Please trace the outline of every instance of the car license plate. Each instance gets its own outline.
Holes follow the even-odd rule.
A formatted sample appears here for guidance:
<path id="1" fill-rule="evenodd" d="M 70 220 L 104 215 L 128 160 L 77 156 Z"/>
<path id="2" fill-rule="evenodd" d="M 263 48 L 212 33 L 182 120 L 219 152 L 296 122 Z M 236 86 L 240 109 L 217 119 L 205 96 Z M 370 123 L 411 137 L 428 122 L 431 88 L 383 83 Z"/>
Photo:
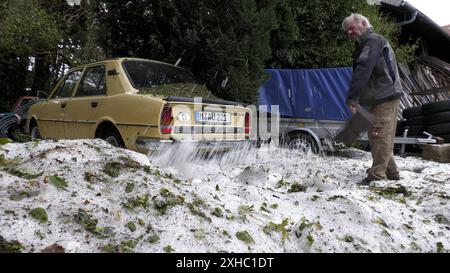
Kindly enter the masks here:
<path id="1" fill-rule="evenodd" d="M 195 114 L 196 122 L 207 123 L 211 123 L 230 124 L 231 122 L 231 115 L 230 113 L 212 112 L 201 111 L 197 111 Z"/>

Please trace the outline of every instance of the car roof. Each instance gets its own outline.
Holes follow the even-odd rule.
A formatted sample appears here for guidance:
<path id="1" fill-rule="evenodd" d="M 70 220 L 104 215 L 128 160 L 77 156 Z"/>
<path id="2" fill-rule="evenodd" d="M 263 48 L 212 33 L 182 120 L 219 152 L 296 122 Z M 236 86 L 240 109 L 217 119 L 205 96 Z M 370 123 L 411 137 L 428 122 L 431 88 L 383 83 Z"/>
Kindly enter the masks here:
<path id="1" fill-rule="evenodd" d="M 154 60 L 140 58 L 128 57 L 115 57 L 113 58 L 109 58 L 102 60 L 86 63 L 81 65 L 75 66 L 70 69 L 70 71 L 82 69 L 88 66 L 90 66 L 98 64 L 102 64 L 108 62 L 118 62 L 120 63 L 124 61 L 130 60 L 139 61 L 143 61 L 161 64 L 172 66 L 181 69 L 186 70 L 185 68 L 173 65 L 173 64 L 168 63 Z"/>

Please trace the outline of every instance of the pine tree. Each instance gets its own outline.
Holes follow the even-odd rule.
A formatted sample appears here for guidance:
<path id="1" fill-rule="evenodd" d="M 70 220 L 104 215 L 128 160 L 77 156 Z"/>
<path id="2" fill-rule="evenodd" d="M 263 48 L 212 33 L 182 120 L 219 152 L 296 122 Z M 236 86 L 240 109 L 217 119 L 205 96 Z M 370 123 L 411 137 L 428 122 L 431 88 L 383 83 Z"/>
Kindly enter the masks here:
<path id="1" fill-rule="evenodd" d="M 270 33 L 276 27 L 274 14 L 272 6 L 259 7 L 254 0 L 239 1 L 235 0 L 226 2 L 215 0 L 209 1 L 195 0 L 185 1 L 181 0 L 156 2 L 143 0 L 130 3 L 126 1 L 107 1 L 100 18 L 105 34 L 102 38 L 103 46 L 111 56 L 132 56 L 159 60 L 174 63 L 181 58 L 180 65 L 190 69 L 210 88 L 215 95 L 224 98 L 250 103 L 256 100 L 258 86 L 263 79 L 262 71 L 265 60 L 271 56 L 270 41 Z"/>

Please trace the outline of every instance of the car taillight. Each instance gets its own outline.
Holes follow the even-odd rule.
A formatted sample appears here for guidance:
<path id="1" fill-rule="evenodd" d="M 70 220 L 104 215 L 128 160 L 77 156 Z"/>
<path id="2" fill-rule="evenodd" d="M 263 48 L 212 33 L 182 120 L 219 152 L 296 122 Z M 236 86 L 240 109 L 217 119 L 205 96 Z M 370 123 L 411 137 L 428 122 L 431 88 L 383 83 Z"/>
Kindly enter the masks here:
<path id="1" fill-rule="evenodd" d="M 172 131 L 172 125 L 173 121 L 172 110 L 171 106 L 164 106 L 161 116 L 160 124 L 161 132 L 164 134 L 170 134 Z"/>
<path id="2" fill-rule="evenodd" d="M 248 112 L 246 112 L 245 117 L 245 128 L 244 130 L 245 134 L 249 134 L 250 132 L 251 127 L 250 126 L 250 113 Z"/>

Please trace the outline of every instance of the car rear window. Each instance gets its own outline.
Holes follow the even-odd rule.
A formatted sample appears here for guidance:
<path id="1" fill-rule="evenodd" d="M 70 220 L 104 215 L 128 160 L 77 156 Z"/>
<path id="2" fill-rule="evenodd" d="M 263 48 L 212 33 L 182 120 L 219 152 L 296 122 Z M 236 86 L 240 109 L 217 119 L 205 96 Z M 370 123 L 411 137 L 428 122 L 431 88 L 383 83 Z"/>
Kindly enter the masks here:
<path id="1" fill-rule="evenodd" d="M 123 66 L 133 86 L 138 89 L 147 89 L 156 86 L 168 84 L 187 83 L 198 83 L 192 73 L 187 70 L 177 67 L 161 63 L 146 61 L 132 60 L 128 60 L 123 62 Z"/>

